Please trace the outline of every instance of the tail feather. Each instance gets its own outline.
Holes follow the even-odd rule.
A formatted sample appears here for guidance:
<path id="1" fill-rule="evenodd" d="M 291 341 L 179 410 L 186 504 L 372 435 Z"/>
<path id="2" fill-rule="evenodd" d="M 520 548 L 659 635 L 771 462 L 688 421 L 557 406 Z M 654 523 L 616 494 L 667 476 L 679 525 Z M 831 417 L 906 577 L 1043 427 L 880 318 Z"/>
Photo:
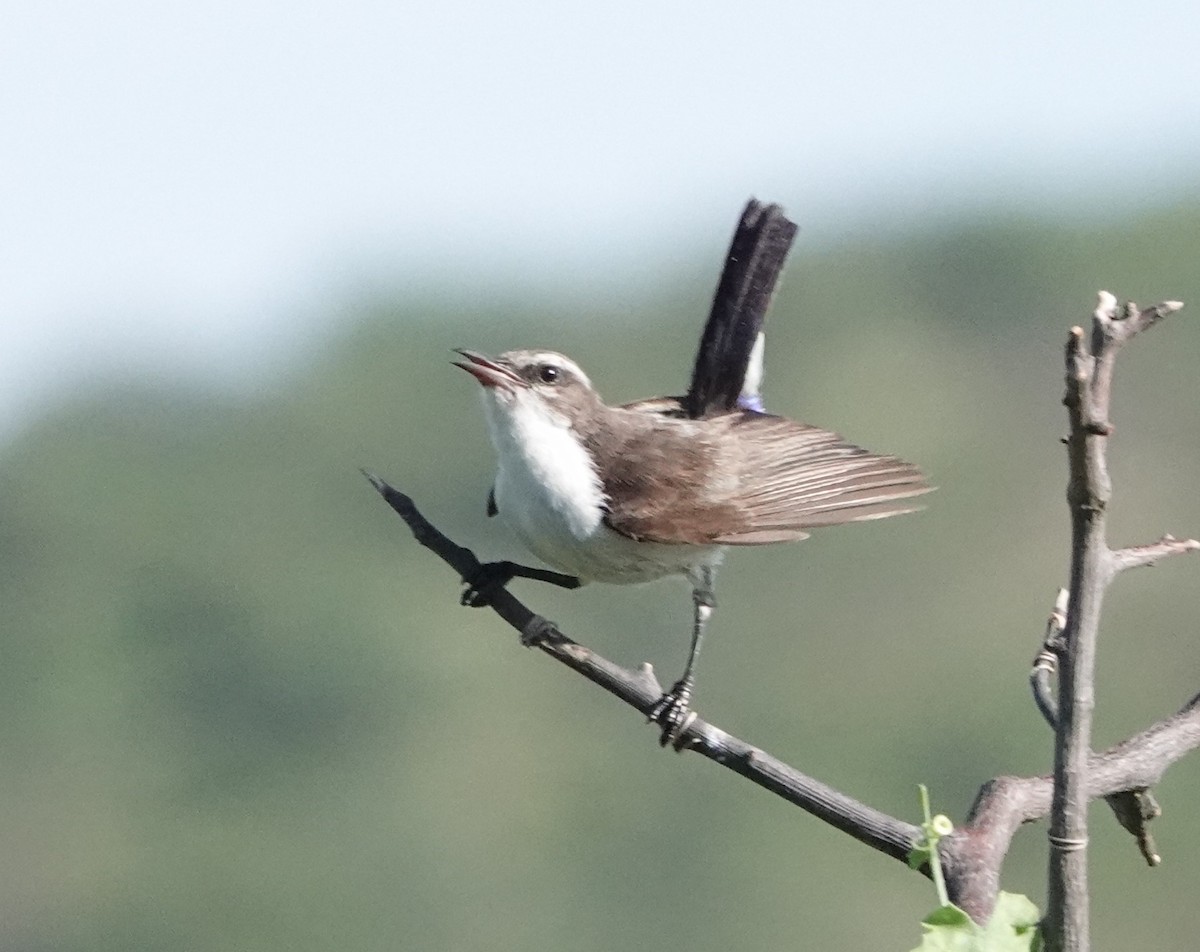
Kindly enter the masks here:
<path id="1" fill-rule="evenodd" d="M 696 357 L 691 384 L 684 401 L 684 410 L 690 418 L 700 418 L 715 412 L 728 412 L 739 406 L 739 397 L 744 408 L 762 410 L 757 391 L 762 359 L 762 326 L 776 285 L 797 230 L 778 205 L 761 203 L 751 198 L 746 206 L 734 234 Z M 748 376 L 752 378 L 751 392 L 742 395 Z M 753 361 L 758 365 L 747 375 Z"/>

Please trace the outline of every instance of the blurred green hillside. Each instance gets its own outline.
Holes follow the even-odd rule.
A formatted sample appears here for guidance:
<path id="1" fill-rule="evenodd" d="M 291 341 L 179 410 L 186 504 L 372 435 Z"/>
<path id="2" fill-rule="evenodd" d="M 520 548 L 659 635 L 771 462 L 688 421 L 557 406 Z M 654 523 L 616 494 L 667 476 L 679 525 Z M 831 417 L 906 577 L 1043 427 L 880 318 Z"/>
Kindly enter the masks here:
<path id="1" fill-rule="evenodd" d="M 655 732 L 599 691 L 528 651 L 490 613 L 459 608 L 457 579 L 417 545 L 356 470 L 365 465 L 405 489 L 444 531 L 485 558 L 524 555 L 484 506 L 492 465 L 473 381 L 448 365 L 449 347 L 551 346 L 578 358 L 610 401 L 683 388 L 721 259 L 700 252 L 635 310 L 479 288 L 468 310 L 436 297 L 377 301 L 287 376 L 238 397 L 135 380 L 80 396 L 0 450 L 0 604 L 3 608 L 2 714 L 0 947 L 31 952 L 342 950 L 854 949 L 910 949 L 935 895 L 926 881 L 705 762 L 659 751 Z M 1101 287 L 1143 303 L 1179 297 L 1191 305 L 1121 357 L 1112 453 L 1115 543 L 1200 532 L 1200 204 L 1089 225 L 994 219 L 814 251 L 801 236 L 771 316 L 766 384 L 770 407 L 920 463 L 940 488 L 920 515 L 829 531 L 799 545 L 733 553 L 720 579 L 720 606 L 701 668 L 697 707 L 704 716 L 875 806 L 915 819 L 918 782 L 930 784 L 936 808 L 961 819 L 981 781 L 1000 773 L 1049 771 L 1052 739 L 1027 696 L 1026 673 L 1068 559 L 1060 353 L 1068 326 L 1085 320 Z M 1178 559 L 1122 579 L 1111 593 L 1100 654 L 1096 742 L 1105 746 L 1175 710 L 1200 687 L 1197 562 Z M 1192 899 L 1200 870 L 1199 757 L 1173 770 L 1157 792 L 1167 812 L 1156 829 L 1166 864 L 1151 872 L 1102 807 L 1093 814 L 1095 948 L 1193 950 L 1200 916 Z M 684 661 L 690 600 L 682 583 L 562 592 L 518 582 L 516 592 L 578 639 L 626 665 L 650 660 L 669 681 Z M 1044 826 L 1023 830 L 1006 869 L 1005 887 L 1044 900 Z"/>

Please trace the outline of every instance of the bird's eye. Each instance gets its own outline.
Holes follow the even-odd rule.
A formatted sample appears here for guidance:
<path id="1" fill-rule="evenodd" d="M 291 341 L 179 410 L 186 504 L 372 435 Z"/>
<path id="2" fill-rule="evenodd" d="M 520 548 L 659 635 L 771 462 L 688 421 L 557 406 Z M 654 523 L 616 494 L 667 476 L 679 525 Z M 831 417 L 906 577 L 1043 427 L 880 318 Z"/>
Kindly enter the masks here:
<path id="1" fill-rule="evenodd" d="M 561 373 L 559 368 L 551 364 L 543 364 L 538 367 L 537 372 L 539 378 L 543 383 L 552 384 L 558 381 Z"/>

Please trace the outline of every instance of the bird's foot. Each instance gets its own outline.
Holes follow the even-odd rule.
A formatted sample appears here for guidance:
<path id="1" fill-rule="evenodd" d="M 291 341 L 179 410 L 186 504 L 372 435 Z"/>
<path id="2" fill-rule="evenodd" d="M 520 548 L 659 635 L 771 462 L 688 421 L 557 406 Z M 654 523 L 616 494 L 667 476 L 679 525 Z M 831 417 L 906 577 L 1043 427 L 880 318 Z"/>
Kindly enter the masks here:
<path id="1" fill-rule="evenodd" d="M 496 594 L 501 590 L 516 576 L 518 567 L 515 563 L 507 561 L 483 563 L 472 576 L 463 580 L 466 586 L 459 603 L 469 607 L 483 607 L 489 605 Z"/>
<path id="2" fill-rule="evenodd" d="M 690 710 L 690 702 L 693 684 L 690 679 L 681 679 L 655 703 L 648 713 L 648 720 L 658 724 L 662 729 L 659 745 L 665 747 L 669 744 L 679 751 L 683 750 L 685 733 L 697 717 L 696 713 Z"/>
<path id="3" fill-rule="evenodd" d="M 583 583 L 580 578 L 549 570 L 525 566 L 509 561 L 483 563 L 471 577 L 463 579 L 466 588 L 461 597 L 461 604 L 471 607 L 482 607 L 490 604 L 495 595 L 514 578 L 524 578 L 548 583 L 566 589 L 579 588 Z"/>

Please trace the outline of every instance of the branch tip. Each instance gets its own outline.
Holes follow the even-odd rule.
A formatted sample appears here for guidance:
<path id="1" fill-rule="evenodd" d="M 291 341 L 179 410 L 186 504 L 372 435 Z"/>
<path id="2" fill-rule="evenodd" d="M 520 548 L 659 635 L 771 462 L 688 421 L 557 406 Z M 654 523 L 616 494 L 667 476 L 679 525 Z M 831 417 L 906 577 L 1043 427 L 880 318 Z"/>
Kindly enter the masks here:
<path id="1" fill-rule="evenodd" d="M 384 494 L 386 484 L 378 477 L 364 468 L 360 467 L 359 471 L 372 485 L 379 493 Z"/>
<path id="2" fill-rule="evenodd" d="M 1113 563 L 1118 570 L 1154 565 L 1158 560 L 1166 557 L 1200 550 L 1200 541 L 1192 538 L 1179 540 L 1168 533 L 1155 542 L 1148 544 L 1123 548 L 1112 552 Z"/>
<path id="3" fill-rule="evenodd" d="M 1064 399 L 1064 404 L 1070 406 L 1077 404 L 1079 398 L 1078 393 L 1087 382 L 1090 374 L 1088 342 L 1081 326 L 1071 326 L 1065 348 L 1065 353 L 1069 379 L 1068 394 Z"/>

